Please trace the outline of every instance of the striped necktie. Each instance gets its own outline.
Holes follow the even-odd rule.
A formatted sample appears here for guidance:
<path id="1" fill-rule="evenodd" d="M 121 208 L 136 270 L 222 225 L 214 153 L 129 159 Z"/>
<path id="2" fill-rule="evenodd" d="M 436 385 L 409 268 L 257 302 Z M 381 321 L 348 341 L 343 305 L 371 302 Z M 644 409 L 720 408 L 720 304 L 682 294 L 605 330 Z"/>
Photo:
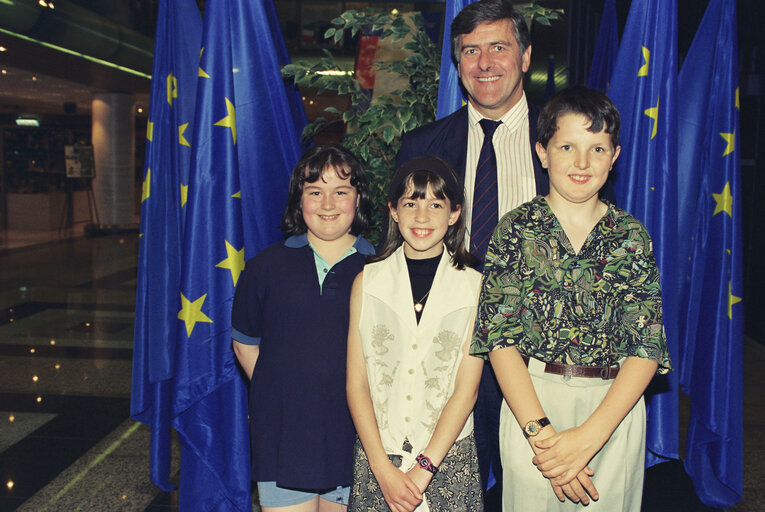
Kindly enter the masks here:
<path id="1" fill-rule="evenodd" d="M 489 240 L 498 222 L 498 196 L 497 173 L 497 162 L 492 140 L 494 133 L 501 122 L 488 119 L 481 119 L 480 124 L 484 132 L 484 140 L 480 152 L 475 178 L 470 239 L 471 252 L 482 264 L 487 250 Z"/>

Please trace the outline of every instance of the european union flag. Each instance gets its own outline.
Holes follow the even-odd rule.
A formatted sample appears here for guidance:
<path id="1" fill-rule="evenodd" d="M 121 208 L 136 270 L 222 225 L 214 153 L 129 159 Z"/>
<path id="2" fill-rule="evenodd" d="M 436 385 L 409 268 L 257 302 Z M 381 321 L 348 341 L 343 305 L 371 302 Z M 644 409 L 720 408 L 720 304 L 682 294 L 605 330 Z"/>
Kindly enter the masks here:
<path id="1" fill-rule="evenodd" d="M 247 258 L 281 238 L 278 226 L 286 200 L 289 173 L 301 154 L 298 103 L 295 89 L 288 89 L 281 78 L 279 56 L 286 58 L 285 44 L 269 24 L 274 18 L 272 1 L 256 2 L 245 0 L 207 0 L 204 22 L 203 45 L 200 62 L 184 246 L 177 349 L 173 424 L 182 440 L 180 509 L 185 510 L 252 510 L 249 459 L 249 437 L 247 421 L 247 391 L 233 355 L 230 331 L 230 314 L 234 290 Z"/>
<path id="2" fill-rule="evenodd" d="M 458 13 L 474 0 L 446 0 L 444 20 L 443 40 L 439 84 L 436 119 L 440 119 L 458 110 L 463 105 L 463 96 L 456 67 L 453 61 L 451 47 L 451 23 Z"/>
<path id="3" fill-rule="evenodd" d="M 677 5 L 675 0 L 633 0 L 610 83 L 610 95 L 620 112 L 622 121 L 620 140 L 622 151 L 615 167 L 615 189 L 619 205 L 644 223 L 651 234 L 662 283 L 664 323 L 672 362 L 677 363 L 678 317 L 678 288 L 676 250 L 677 230 L 677 136 L 676 107 L 677 51 Z M 647 466 L 669 459 L 678 459 L 678 404 L 676 371 L 666 377 L 656 378 L 647 393 Z"/>
<path id="4" fill-rule="evenodd" d="M 161 0 L 158 9 L 150 105 L 147 131 L 146 154 L 141 211 L 141 226 L 136 303 L 131 411 L 131 417 L 151 426 L 151 479 L 157 486 L 166 491 L 174 488 L 168 481 L 170 466 L 171 379 L 174 375 L 174 359 L 179 297 L 183 212 L 191 151 L 188 139 L 192 133 L 189 127 L 194 118 L 197 72 L 202 23 L 198 8 L 193 0 Z"/>
<path id="5" fill-rule="evenodd" d="M 683 265 L 683 307 L 681 311 L 681 349 L 680 380 L 683 390 L 691 397 L 691 409 L 686 449 L 685 466 L 703 503 L 711 507 L 729 507 L 742 499 L 743 475 L 743 310 L 740 304 L 742 292 L 742 252 L 740 158 L 737 141 L 739 131 L 736 4 L 734 0 L 711 0 L 687 55 L 678 79 L 683 94 L 678 103 L 678 125 L 679 141 L 678 172 L 680 188 L 679 227 L 683 235 L 680 253 Z"/>
<path id="6" fill-rule="evenodd" d="M 587 83 L 588 87 L 607 93 L 610 79 L 614 69 L 618 48 L 618 24 L 615 0 L 606 0 L 604 6 L 599 30 L 591 63 L 590 71 Z"/>

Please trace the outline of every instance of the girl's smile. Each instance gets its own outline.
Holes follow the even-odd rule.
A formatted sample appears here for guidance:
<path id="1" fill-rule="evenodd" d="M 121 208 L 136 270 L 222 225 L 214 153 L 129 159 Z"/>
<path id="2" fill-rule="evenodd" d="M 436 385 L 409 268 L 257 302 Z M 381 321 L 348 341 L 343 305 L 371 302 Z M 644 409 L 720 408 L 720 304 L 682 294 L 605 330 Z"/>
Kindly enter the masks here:
<path id="1" fill-rule="evenodd" d="M 425 198 L 413 198 L 413 189 L 408 189 L 402 198 L 400 198 L 395 208 L 389 203 L 390 212 L 394 222 L 398 223 L 400 233 L 404 239 L 404 254 L 411 259 L 423 259 L 439 256 L 443 250 L 443 240 L 449 227 L 455 223 L 459 217 L 461 211 L 459 205 L 453 212 L 448 199 L 438 199 L 429 186 Z"/>
<path id="2" fill-rule="evenodd" d="M 341 179 L 335 171 L 330 169 L 322 174 L 321 178 L 313 182 L 304 182 L 301 203 L 303 218 L 307 227 L 307 234 L 309 241 L 313 244 L 324 242 L 331 242 L 349 234 L 353 222 L 358 201 L 358 195 L 349 178 Z"/>

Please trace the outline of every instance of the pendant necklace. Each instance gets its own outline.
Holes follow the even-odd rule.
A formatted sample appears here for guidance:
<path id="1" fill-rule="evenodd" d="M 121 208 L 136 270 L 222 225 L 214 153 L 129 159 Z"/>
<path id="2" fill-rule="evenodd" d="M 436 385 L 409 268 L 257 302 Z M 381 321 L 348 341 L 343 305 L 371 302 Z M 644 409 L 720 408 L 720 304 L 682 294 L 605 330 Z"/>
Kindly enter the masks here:
<path id="1" fill-rule="evenodd" d="M 417 313 L 421 313 L 424 307 L 424 303 L 426 299 L 430 292 L 430 288 L 421 299 L 414 304 L 414 309 Z"/>

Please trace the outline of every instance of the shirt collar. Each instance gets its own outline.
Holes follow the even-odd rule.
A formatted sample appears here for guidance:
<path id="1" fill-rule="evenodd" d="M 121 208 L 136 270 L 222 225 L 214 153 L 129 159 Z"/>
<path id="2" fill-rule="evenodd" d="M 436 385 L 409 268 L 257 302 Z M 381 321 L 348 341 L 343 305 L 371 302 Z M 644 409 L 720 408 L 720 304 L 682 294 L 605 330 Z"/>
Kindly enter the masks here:
<path id="1" fill-rule="evenodd" d="M 374 254 L 375 252 L 374 246 L 361 236 L 358 235 L 353 245 L 357 252 L 365 256 Z M 284 243 L 287 248 L 299 248 L 307 246 L 309 244 L 306 233 L 303 234 L 290 236 Z"/>
<path id="2" fill-rule="evenodd" d="M 524 121 L 528 122 L 528 116 L 529 110 L 527 100 L 524 92 L 520 100 L 507 112 L 499 119 L 504 127 L 512 132 L 522 126 Z M 478 123 L 485 117 L 468 101 L 468 110 L 469 120 L 472 127 L 479 129 Z"/>
<path id="3" fill-rule="evenodd" d="M 286 247 L 293 248 L 299 248 L 304 247 L 308 245 L 307 235 L 305 233 L 303 234 L 290 236 L 284 243 Z"/>

